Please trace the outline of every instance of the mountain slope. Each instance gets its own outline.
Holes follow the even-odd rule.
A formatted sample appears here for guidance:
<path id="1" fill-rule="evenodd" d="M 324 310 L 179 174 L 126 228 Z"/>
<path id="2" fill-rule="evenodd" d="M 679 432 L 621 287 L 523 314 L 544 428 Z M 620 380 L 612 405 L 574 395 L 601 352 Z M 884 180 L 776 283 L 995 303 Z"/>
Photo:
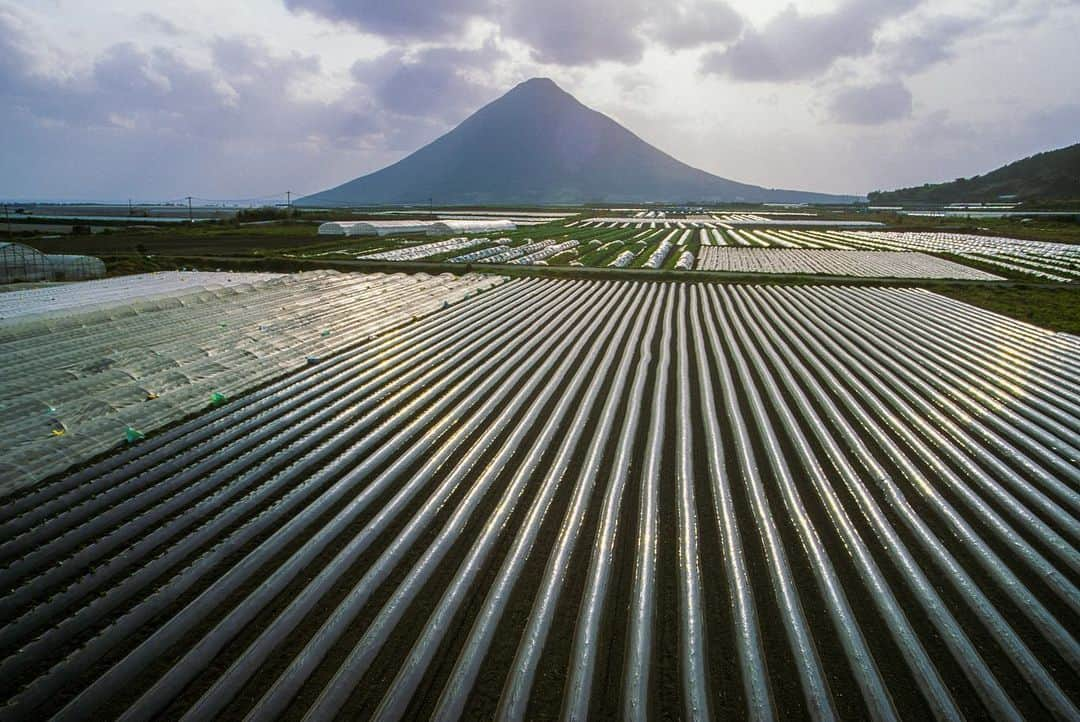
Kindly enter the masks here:
<path id="1" fill-rule="evenodd" d="M 378 171 L 300 200 L 301 206 L 424 203 L 430 198 L 439 205 L 535 204 L 601 202 L 641 202 L 724 201 L 849 203 L 861 198 L 762 188 L 725 179 L 686 165 L 649 144 L 607 116 L 588 108 L 547 78 L 536 78 L 522 83 L 469 117 L 453 130 L 396 163 Z"/>
<path id="2" fill-rule="evenodd" d="M 1080 200 L 1080 143 L 1067 147 L 1038 154 L 1009 164 L 984 175 L 941 184 L 931 184 L 885 192 L 874 192 L 869 195 L 871 203 L 928 203 L 983 202 L 1000 200 L 1004 196 L 1014 196 L 1017 201 Z"/>

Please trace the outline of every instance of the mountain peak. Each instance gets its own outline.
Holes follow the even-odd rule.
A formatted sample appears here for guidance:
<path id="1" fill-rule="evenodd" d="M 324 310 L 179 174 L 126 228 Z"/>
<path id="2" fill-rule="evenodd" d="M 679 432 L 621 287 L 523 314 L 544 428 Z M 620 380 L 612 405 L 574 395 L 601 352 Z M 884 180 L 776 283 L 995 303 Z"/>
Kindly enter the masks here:
<path id="1" fill-rule="evenodd" d="M 649 144 L 607 116 L 588 108 L 547 77 L 534 77 L 515 86 L 504 95 L 484 106 L 448 133 L 391 166 L 323 192 L 301 199 L 300 205 L 389 205 L 425 202 L 429 199 L 444 205 L 574 204 L 589 202 L 679 202 L 708 201 L 851 202 L 856 198 L 768 189 L 735 182 L 689 166 Z"/>
<path id="2" fill-rule="evenodd" d="M 518 84 L 515 88 L 549 88 L 561 90 L 561 89 L 551 78 L 538 76 L 529 79 Z"/>
<path id="3" fill-rule="evenodd" d="M 573 97 L 554 82 L 551 78 L 545 77 L 535 77 L 524 81 L 515 86 L 496 101 L 510 97 L 522 95 L 540 97 L 551 97 L 560 96 Z"/>

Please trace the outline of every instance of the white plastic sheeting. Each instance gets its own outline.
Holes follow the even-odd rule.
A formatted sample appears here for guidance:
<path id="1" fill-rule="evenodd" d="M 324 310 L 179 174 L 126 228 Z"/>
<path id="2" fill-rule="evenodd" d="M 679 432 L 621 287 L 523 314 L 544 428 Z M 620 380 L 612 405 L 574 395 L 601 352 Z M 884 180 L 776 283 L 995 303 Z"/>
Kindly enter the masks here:
<path id="1" fill-rule="evenodd" d="M 330 221 L 332 222 L 325 222 L 319 225 L 317 232 L 320 235 L 344 236 L 351 235 L 350 230 L 358 223 L 356 222 Z"/>
<path id="2" fill-rule="evenodd" d="M 625 268 L 630 266 L 636 255 L 633 251 L 623 251 L 607 265 L 610 267 L 617 268 Z"/>
<path id="3" fill-rule="evenodd" d="M 642 265 L 643 268 L 656 269 L 660 268 L 675 246 L 670 240 L 671 234 L 660 243 L 660 244 L 650 255 Z"/>
<path id="4" fill-rule="evenodd" d="M 875 247 L 893 247 L 900 246 L 906 249 L 951 253 L 972 260 L 1056 281 L 1071 281 L 1080 280 L 1080 245 L 966 234 L 918 232 L 868 232 L 843 234 L 844 237 L 858 243 Z"/>
<path id="5" fill-rule="evenodd" d="M 749 214 L 732 214 L 708 220 L 701 218 L 666 219 L 665 227 L 674 226 L 678 228 L 698 228 L 711 227 L 711 223 L 721 219 L 727 225 L 757 226 L 768 226 L 860 228 L 881 227 L 884 223 L 873 221 L 856 221 L 812 219 L 771 218 Z M 655 221 L 649 218 L 625 217 L 613 217 L 597 217 L 583 220 L 582 224 L 587 226 L 594 225 L 602 227 L 615 227 L 625 224 L 635 228 L 647 227 Z"/>
<path id="6" fill-rule="evenodd" d="M 454 220 L 449 219 L 437 221 L 426 229 L 427 235 L 446 235 L 462 233 L 468 234 L 477 233 L 502 232 L 512 231 L 516 229 L 515 223 L 509 220 L 501 219 L 469 220 Z"/>
<path id="7" fill-rule="evenodd" d="M 321 224 L 318 230 L 319 235 L 372 236 L 406 235 L 415 234 L 438 235 L 466 234 L 513 231 L 518 227 L 513 221 L 499 218 L 489 219 L 451 219 L 424 221 L 395 220 L 377 221 L 334 221 Z"/>
<path id="8" fill-rule="evenodd" d="M 556 239 L 546 239 L 541 241 L 527 242 L 518 246 L 510 247 L 496 254 L 487 255 L 477 260 L 483 263 L 501 264 L 506 263 L 520 263 L 519 259 L 530 258 L 538 261 L 577 245 L 577 241 L 560 242 Z M 550 251 L 555 246 L 561 246 L 560 250 Z M 565 244 L 573 244 L 562 247 Z"/>
<path id="9" fill-rule="evenodd" d="M 506 252 L 510 247 L 501 242 L 506 240 L 505 239 L 497 239 L 497 245 L 463 254 L 447 260 L 451 263 L 466 263 L 480 260 Z"/>
<path id="10" fill-rule="evenodd" d="M 163 271 L 33 289 L 21 290 L 0 294 L 0 320 L 43 316 L 58 316 L 107 308 L 115 305 L 128 306 L 163 297 L 176 297 L 230 287 L 243 286 L 275 278 L 281 274 L 261 273 Z"/>
<path id="11" fill-rule="evenodd" d="M 576 248 L 580 243 L 576 240 L 569 240 L 559 243 L 555 243 L 533 252 L 527 255 L 521 256 L 510 261 L 511 264 L 522 265 L 526 265 L 542 263 L 546 259 L 568 250 Z"/>
<path id="12" fill-rule="evenodd" d="M 688 251 L 681 252 L 675 265 L 675 269 L 680 270 L 692 270 L 695 262 L 695 257 L 693 253 Z"/>
<path id="13" fill-rule="evenodd" d="M 373 236 L 410 235 L 426 233 L 436 222 L 430 221 L 396 220 L 372 221 L 334 221 L 321 224 L 318 229 L 318 235 Z"/>
<path id="14" fill-rule="evenodd" d="M 418 260 L 432 256 L 464 249 L 490 242 L 487 238 L 480 238 L 472 239 L 464 237 L 459 237 L 413 246 L 407 246 L 385 251 L 370 253 L 357 256 L 358 260 L 382 260 L 401 261 Z"/>
<path id="15" fill-rule="evenodd" d="M 10 719 L 274 718 L 339 719 L 646 719 L 656 709 L 689 719 L 1076 719 L 1077 467 L 1076 341 L 921 290 L 526 279 L 359 345 L 319 369 L 309 370 L 1 506 L 0 580 L 8 608 L 0 657 Z"/>
<path id="16" fill-rule="evenodd" d="M 489 276 L 347 274 L 319 271 L 217 286 L 189 284 L 182 294 L 138 298 L 97 311 L 10 320 L 0 325 L 0 356 L 6 360 L 0 396 L 0 494 L 54 473 L 124 442 L 127 426 L 144 433 L 208 406 L 215 391 L 228 398 L 357 342 L 379 331 L 441 308 L 500 280 Z"/>
<path id="17" fill-rule="evenodd" d="M 1080 245 L 1025 240 L 1006 237 L 937 232 L 808 230 L 774 229 L 766 230 L 727 230 L 736 245 L 750 246 L 848 250 L 913 251 L 951 254 L 970 260 L 1055 281 L 1080 280 Z"/>
<path id="18" fill-rule="evenodd" d="M 779 274 L 821 274 L 858 277 L 927 278 L 982 280 L 1002 280 L 998 276 L 926 254 L 910 252 L 822 250 L 775 248 L 739 248 L 710 246 L 701 248 L 697 268 L 701 270 Z"/>

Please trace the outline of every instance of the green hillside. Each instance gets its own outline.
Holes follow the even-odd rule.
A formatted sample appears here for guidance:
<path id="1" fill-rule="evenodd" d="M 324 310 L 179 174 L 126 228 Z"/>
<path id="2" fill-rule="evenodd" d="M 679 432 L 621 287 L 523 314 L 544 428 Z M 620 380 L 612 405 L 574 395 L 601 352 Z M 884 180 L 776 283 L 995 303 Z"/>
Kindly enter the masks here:
<path id="1" fill-rule="evenodd" d="M 870 202 L 876 204 L 918 203 L 939 204 L 962 202 L 988 202 L 1004 200 L 1033 201 L 1080 200 L 1080 143 L 1067 147 L 1038 154 L 1012 163 L 980 176 L 958 179 L 949 183 L 932 184 L 890 191 L 877 191 L 869 194 Z"/>

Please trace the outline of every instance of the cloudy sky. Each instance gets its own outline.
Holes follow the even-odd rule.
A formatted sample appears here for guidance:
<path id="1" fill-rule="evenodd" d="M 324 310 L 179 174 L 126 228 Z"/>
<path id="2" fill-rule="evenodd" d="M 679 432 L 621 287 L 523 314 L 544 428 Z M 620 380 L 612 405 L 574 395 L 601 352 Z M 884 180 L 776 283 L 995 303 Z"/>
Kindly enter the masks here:
<path id="1" fill-rule="evenodd" d="M 586 104 L 615 118 L 652 144 L 698 167 L 733 179 L 774 187 L 853 193 L 971 175 L 1031 153 L 1080 141 L 1080 0 L 543 0 L 37 0 L 0 0 L 0 198 L 165 200 L 184 196 L 229 199 L 314 192 L 384 166 L 447 131 L 474 110 L 530 76 L 547 75 Z"/>

